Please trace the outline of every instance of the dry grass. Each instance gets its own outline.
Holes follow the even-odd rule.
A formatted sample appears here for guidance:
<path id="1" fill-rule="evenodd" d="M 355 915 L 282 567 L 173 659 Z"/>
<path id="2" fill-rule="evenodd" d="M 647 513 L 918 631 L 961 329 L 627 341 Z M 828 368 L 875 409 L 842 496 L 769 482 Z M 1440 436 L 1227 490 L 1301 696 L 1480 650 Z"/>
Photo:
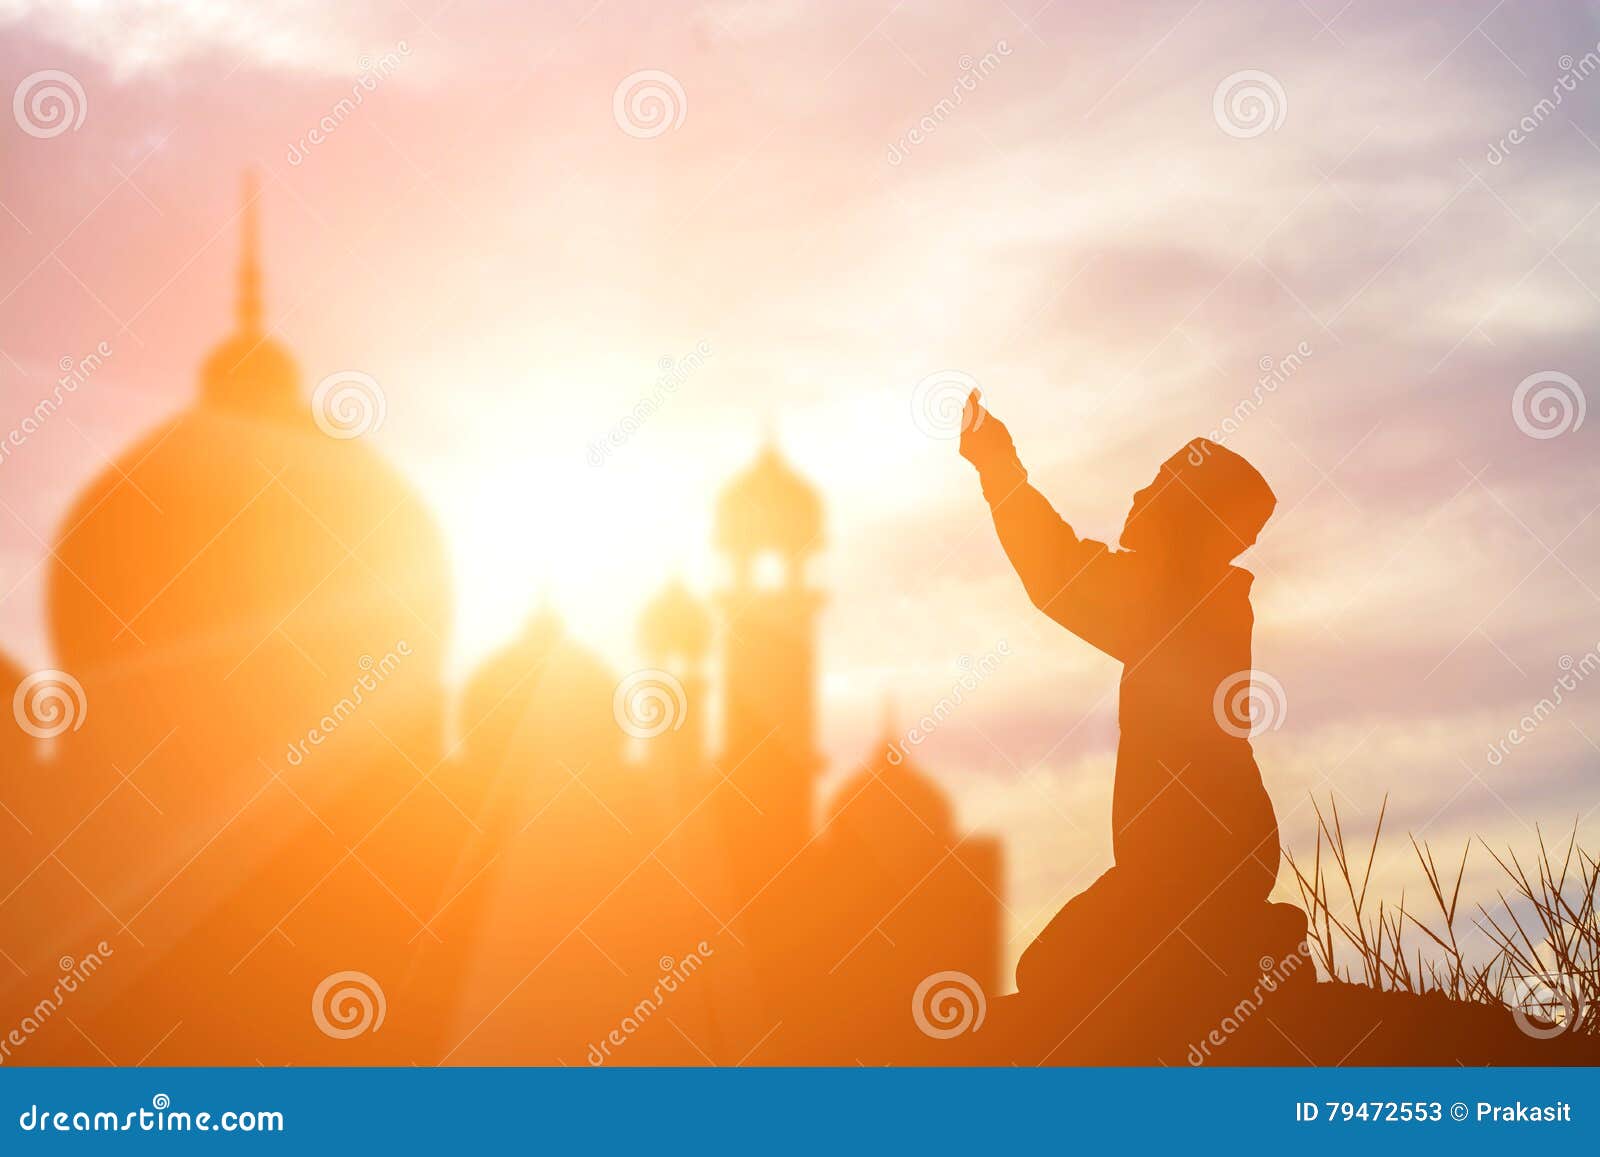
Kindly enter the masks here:
<path id="1" fill-rule="evenodd" d="M 1536 852 L 1527 866 L 1509 849 L 1503 856 L 1479 841 L 1504 875 L 1497 904 L 1464 914 L 1459 902 L 1472 842 L 1464 848 L 1459 861 L 1438 862 L 1428 844 L 1409 837 L 1428 893 L 1419 911 L 1408 907 L 1403 892 L 1397 904 L 1367 895 L 1388 804 L 1381 810 L 1369 847 L 1348 849 L 1337 804 L 1331 799 L 1327 814 L 1314 800 L 1319 824 L 1315 852 L 1308 866 L 1286 851 L 1310 922 L 1309 941 L 1314 959 L 1325 976 L 1364 983 L 1378 989 L 1419 994 L 1436 991 L 1452 999 L 1513 1010 L 1552 1030 L 1600 1034 L 1600 923 L 1596 907 L 1600 862 L 1577 844 L 1576 825 L 1565 849 L 1551 850 L 1538 832 Z M 1474 930 L 1486 937 L 1484 950 L 1467 950 L 1466 941 L 1479 942 Z"/>

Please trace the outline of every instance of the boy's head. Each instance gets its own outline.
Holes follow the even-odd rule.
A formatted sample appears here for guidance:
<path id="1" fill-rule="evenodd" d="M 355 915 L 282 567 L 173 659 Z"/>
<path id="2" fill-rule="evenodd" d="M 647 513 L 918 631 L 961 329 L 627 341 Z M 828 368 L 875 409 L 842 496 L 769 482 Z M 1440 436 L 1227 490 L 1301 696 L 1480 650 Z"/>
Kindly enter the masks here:
<path id="1" fill-rule="evenodd" d="M 1125 549 L 1158 553 L 1180 553 L 1224 565 L 1252 544 L 1272 513 L 1277 499 L 1263 478 L 1243 457 L 1205 438 L 1195 438 L 1163 463 L 1152 483 L 1136 493 L 1119 541 Z"/>

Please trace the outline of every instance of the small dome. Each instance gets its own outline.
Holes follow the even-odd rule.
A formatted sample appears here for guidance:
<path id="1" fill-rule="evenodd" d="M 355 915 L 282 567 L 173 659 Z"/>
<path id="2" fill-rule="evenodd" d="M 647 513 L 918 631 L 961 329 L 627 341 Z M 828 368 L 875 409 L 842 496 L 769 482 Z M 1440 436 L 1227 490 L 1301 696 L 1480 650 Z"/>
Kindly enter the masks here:
<path id="1" fill-rule="evenodd" d="M 281 343 L 263 333 L 239 332 L 227 339 L 207 356 L 202 366 L 201 379 L 204 397 L 210 401 L 259 409 L 296 409 L 299 396 L 299 369 L 293 357 Z"/>
<path id="2" fill-rule="evenodd" d="M 918 769 L 890 739 L 870 757 L 865 768 L 843 784 L 830 801 L 828 812 L 828 827 L 837 823 L 846 831 L 857 831 L 868 837 L 908 824 L 924 827 L 941 838 L 955 830 L 953 809 L 943 788 Z M 891 750 L 900 756 L 898 763 L 890 759 Z"/>
<path id="3" fill-rule="evenodd" d="M 640 618 L 639 637 L 641 645 L 650 656 L 679 656 L 689 659 L 700 659 L 708 652 L 712 631 L 712 621 L 705 607 L 680 580 L 674 579 L 647 606 Z"/>
<path id="4" fill-rule="evenodd" d="M 525 623 L 520 641 L 516 644 L 529 654 L 545 655 L 565 636 L 565 627 L 559 615 L 547 601 L 541 601 L 537 608 L 531 613 Z"/>
<path id="5" fill-rule="evenodd" d="M 770 442 L 752 465 L 723 488 L 716 509 L 716 540 L 718 547 L 732 554 L 752 554 L 775 549 L 793 558 L 809 553 L 818 547 L 822 528 L 822 502 L 814 488 L 785 461 Z"/>
<path id="6" fill-rule="evenodd" d="M 615 758 L 623 739 L 613 714 L 614 673 L 567 632 L 559 617 L 546 605 L 532 615 L 519 636 L 489 658 L 469 677 L 461 706 L 468 750 L 495 765 L 504 759 L 564 761 L 576 768 L 599 756 Z"/>

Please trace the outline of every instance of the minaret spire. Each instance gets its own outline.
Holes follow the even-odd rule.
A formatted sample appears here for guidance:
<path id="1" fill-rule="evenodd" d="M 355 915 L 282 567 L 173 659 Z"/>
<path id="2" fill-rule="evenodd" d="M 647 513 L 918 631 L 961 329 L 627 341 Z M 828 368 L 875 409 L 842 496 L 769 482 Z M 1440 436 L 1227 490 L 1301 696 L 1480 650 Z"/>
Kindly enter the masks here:
<path id="1" fill-rule="evenodd" d="M 243 180 L 243 204 L 241 214 L 241 245 L 238 275 L 237 325 L 240 333 L 257 334 L 261 329 L 261 276 L 259 258 L 259 227 L 257 204 L 260 194 L 258 173 L 254 169 L 246 171 Z"/>

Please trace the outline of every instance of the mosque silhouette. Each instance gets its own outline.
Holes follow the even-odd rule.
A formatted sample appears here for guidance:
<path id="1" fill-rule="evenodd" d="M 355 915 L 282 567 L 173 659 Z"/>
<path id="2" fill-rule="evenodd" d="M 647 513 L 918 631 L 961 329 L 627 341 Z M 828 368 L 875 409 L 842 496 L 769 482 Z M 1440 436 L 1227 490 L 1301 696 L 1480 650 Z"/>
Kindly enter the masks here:
<path id="1" fill-rule="evenodd" d="M 245 203 L 235 331 L 204 360 L 198 401 L 124 452 L 73 504 L 50 554 L 47 614 L 73 725 L 42 741 L 18 728 L 3 740 L 11 837 L 0 846 L 0 1035 L 10 1029 L 4 1064 L 754 1064 L 874 1061 L 877 1043 L 913 1031 L 912 994 L 935 973 L 961 973 L 978 992 L 1000 984 L 1002 861 L 997 839 L 960 832 L 942 789 L 884 742 L 825 800 L 817 737 L 817 622 L 824 600 L 806 573 L 823 537 L 824 510 L 816 492 L 769 443 L 716 500 L 715 542 L 731 577 L 709 605 L 674 581 L 647 608 L 637 629 L 650 669 L 618 673 L 583 648 L 546 606 L 471 676 L 454 704 L 443 677 L 452 602 L 442 536 L 406 481 L 361 439 L 332 437 L 314 421 L 294 358 L 264 326 L 254 189 Z M 24 712 L 25 672 L 3 670 Z"/>

